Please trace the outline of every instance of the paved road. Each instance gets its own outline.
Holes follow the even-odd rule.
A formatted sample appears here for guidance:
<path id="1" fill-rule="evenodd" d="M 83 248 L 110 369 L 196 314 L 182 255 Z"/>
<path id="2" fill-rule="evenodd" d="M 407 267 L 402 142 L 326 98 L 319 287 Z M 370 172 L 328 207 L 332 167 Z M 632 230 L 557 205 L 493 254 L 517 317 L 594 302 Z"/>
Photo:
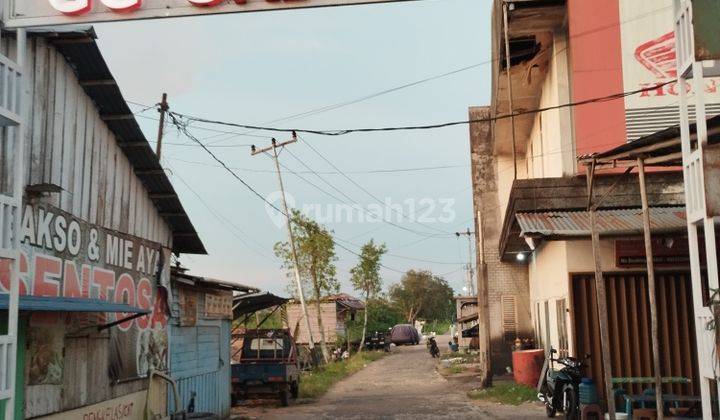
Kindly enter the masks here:
<path id="1" fill-rule="evenodd" d="M 316 402 L 309 404 L 293 404 L 285 408 L 264 408 L 243 413 L 251 418 L 277 419 L 405 419 L 430 418 L 434 419 L 501 418 L 542 418 L 543 411 L 538 406 L 528 404 L 518 407 L 486 403 L 469 400 L 466 396 L 467 385 L 449 382 L 437 373 L 435 367 L 436 361 L 431 358 L 423 345 L 394 348 L 391 355 L 370 364 L 364 369 L 337 384 L 325 395 Z"/>

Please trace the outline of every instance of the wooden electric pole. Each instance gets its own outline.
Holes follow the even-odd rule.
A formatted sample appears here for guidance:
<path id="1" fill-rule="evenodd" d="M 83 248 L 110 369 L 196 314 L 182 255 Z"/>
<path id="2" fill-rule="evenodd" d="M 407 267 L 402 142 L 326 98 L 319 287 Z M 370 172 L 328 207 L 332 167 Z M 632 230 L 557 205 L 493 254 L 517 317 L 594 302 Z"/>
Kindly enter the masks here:
<path id="1" fill-rule="evenodd" d="M 161 102 L 159 103 L 159 107 L 158 111 L 160 115 L 157 139 L 156 150 L 156 154 L 159 161 L 161 157 L 162 141 L 164 132 L 165 116 L 169 108 L 167 101 L 167 94 L 163 92 Z"/>
<path id="2" fill-rule="evenodd" d="M 278 144 L 275 138 L 272 139 L 270 146 L 258 150 L 253 144 L 251 147 L 251 155 L 253 156 L 270 151 L 272 151 L 271 157 L 273 158 L 275 165 L 281 192 L 283 212 L 285 216 L 294 268 L 294 275 L 299 298 L 308 333 L 309 348 L 314 350 L 314 341 L 307 307 L 305 301 L 305 297 L 299 270 L 299 263 L 291 222 L 290 213 L 287 205 L 284 187 L 279 162 L 277 149 L 296 142 L 298 138 L 293 131 L 293 139 Z"/>

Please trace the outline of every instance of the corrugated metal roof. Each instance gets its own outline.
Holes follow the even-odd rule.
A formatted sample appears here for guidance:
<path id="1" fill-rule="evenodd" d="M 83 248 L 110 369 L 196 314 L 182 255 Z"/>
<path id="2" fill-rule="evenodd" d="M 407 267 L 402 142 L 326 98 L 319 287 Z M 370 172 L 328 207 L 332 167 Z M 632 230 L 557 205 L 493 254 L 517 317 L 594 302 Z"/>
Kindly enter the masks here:
<path id="1" fill-rule="evenodd" d="M 139 126 L 132 112 L 127 104 L 102 55 L 95 40 L 95 32 L 91 29 L 77 29 L 69 32 L 52 29 L 34 29 L 31 35 L 44 37 L 63 55 L 73 69 L 84 90 L 94 103 L 107 126 L 114 135 L 118 144 L 134 168 L 137 176 L 149 194 L 153 202 L 173 233 L 173 251 L 178 253 L 207 254 L 205 248 L 162 167 L 155 153 Z"/>
<path id="2" fill-rule="evenodd" d="M 181 271 L 173 267 L 172 272 L 172 279 L 191 286 L 199 286 L 236 291 L 245 293 L 246 294 L 258 293 L 260 290 L 254 287 L 249 286 L 236 282 L 229 281 L 193 275 Z"/>
<path id="3" fill-rule="evenodd" d="M 590 214 L 586 211 L 553 211 L 555 212 L 517 213 L 516 217 L 521 231 L 520 236 L 533 237 L 564 238 L 571 237 L 589 237 L 591 232 Z M 597 213 L 598 229 L 601 235 L 609 236 L 614 235 L 637 234 L 643 231 L 642 213 L 641 209 L 614 209 L 612 210 L 599 210 Z M 687 229 L 685 209 L 682 205 L 674 207 L 654 207 L 650 209 L 650 224 L 652 232 L 660 232 L 681 231 Z"/>
<path id="4" fill-rule="evenodd" d="M 150 313 L 150 310 L 135 307 L 125 303 L 116 303 L 100 299 L 57 297 L 43 296 L 21 295 L 19 298 L 19 310 L 24 311 L 72 312 L 93 312 L 116 313 L 136 313 L 145 314 Z M 0 294 L 0 310 L 8 310 L 8 294 Z"/>

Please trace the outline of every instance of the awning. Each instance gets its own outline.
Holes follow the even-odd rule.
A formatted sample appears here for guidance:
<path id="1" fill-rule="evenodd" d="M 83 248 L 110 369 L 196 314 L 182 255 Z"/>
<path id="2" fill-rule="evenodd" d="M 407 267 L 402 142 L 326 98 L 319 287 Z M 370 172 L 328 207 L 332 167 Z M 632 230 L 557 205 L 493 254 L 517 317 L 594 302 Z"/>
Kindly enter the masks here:
<path id="1" fill-rule="evenodd" d="M 233 317 L 236 319 L 244 315 L 250 314 L 260 310 L 268 308 L 286 303 L 289 299 L 277 296 L 268 292 L 263 293 L 259 293 L 234 297 L 233 304 Z"/>
<path id="2" fill-rule="evenodd" d="M 517 221 L 520 227 L 520 236 L 528 238 L 559 239 L 580 238 L 590 237 L 591 232 L 590 214 L 585 211 L 553 211 L 555 212 L 521 213 L 516 214 Z M 642 211 L 638 209 L 617 209 L 613 210 L 599 210 L 597 214 L 598 228 L 601 236 L 608 236 L 638 235 L 643 233 Z M 653 233 L 660 233 L 681 232 L 687 229 L 685 209 L 682 205 L 672 207 L 654 207 L 650 209 L 650 225 Z"/>
<path id="3" fill-rule="evenodd" d="M 103 312 L 108 313 L 147 314 L 151 312 L 149 309 L 143 309 L 129 305 L 125 303 L 117 303 L 99 299 L 56 297 L 21 295 L 19 298 L 19 311 L 26 311 L 67 312 Z M 7 310 L 9 305 L 9 294 L 0 294 L 0 310 Z"/>

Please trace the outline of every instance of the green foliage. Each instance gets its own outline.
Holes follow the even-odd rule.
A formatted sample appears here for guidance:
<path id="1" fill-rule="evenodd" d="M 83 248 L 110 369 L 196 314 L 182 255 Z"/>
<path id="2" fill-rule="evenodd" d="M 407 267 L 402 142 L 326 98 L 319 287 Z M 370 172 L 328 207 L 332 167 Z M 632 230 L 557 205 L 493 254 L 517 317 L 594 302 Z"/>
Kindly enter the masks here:
<path id="1" fill-rule="evenodd" d="M 385 244 L 376 245 L 372 239 L 361 248 L 360 259 L 357 265 L 350 270 L 351 277 L 350 279 L 355 289 L 364 293 L 367 301 L 381 291 L 382 287 L 382 283 L 379 272 L 380 268 L 380 260 L 382 256 L 387 250 Z"/>
<path id="2" fill-rule="evenodd" d="M 364 320 L 360 338 L 361 346 L 365 340 L 367 333 L 367 326 L 369 315 L 369 311 L 372 304 L 371 299 L 381 291 L 382 287 L 382 281 L 380 275 L 380 260 L 382 256 L 387 250 L 385 244 L 376 245 L 372 239 L 361 248 L 360 259 L 357 265 L 350 270 L 351 278 L 351 282 L 356 290 L 362 292 L 366 305 L 365 310 L 363 314 Z M 348 336 L 348 341 L 352 341 L 353 337 Z"/>
<path id="3" fill-rule="evenodd" d="M 349 359 L 342 361 L 334 362 L 318 367 L 312 371 L 303 373 L 300 379 L 299 397 L 303 398 L 318 398 L 327 392 L 330 387 L 342 379 L 364 368 L 366 364 L 381 358 L 387 354 L 383 352 L 363 352 L 352 355 Z"/>
<path id="4" fill-rule="evenodd" d="M 280 311 L 275 311 L 272 315 L 259 326 L 259 328 L 268 329 L 279 329 L 284 328 L 280 314 Z M 262 321 L 266 316 L 272 312 L 272 309 L 265 309 L 257 312 L 257 316 L 252 316 L 244 323 L 245 329 L 254 329 L 258 328 L 257 321 Z M 240 324 L 240 320 L 233 321 L 233 328 L 244 324 Z"/>
<path id="5" fill-rule="evenodd" d="M 441 335 L 449 331 L 452 322 L 448 320 L 434 320 L 426 323 L 423 328 L 423 333 L 428 334 L 426 333 L 435 332 L 439 335 Z"/>
<path id="6" fill-rule="evenodd" d="M 404 323 L 405 319 L 403 313 L 387 299 L 382 297 L 376 297 L 367 301 L 368 321 L 367 328 L 368 336 L 376 331 L 381 332 L 386 332 L 396 324 Z M 360 340 L 362 333 L 362 327 L 363 321 L 357 318 L 353 321 L 346 321 L 346 330 L 349 335 L 351 341 L 355 342 Z"/>
<path id="7" fill-rule="evenodd" d="M 453 290 L 443 278 L 434 275 L 429 271 L 423 271 L 409 270 L 402 278 L 399 284 L 393 285 L 390 289 L 389 295 L 394 304 L 401 310 L 407 321 L 412 323 L 417 319 L 439 320 L 452 318 L 455 310 L 453 300 L 454 295 Z"/>
<path id="8" fill-rule="evenodd" d="M 340 284 L 336 278 L 336 270 L 335 263 L 337 259 L 334 243 L 331 232 L 296 210 L 292 210 L 291 219 L 292 229 L 296 247 L 300 275 L 303 282 L 303 289 L 309 288 L 313 299 L 318 300 L 329 294 L 338 292 Z M 274 247 L 275 254 L 283 261 L 282 267 L 287 270 L 289 279 L 293 279 L 294 262 L 291 248 L 289 242 L 277 242 Z M 288 289 L 293 295 L 298 296 L 294 280 L 292 280 Z"/>
<path id="9" fill-rule="evenodd" d="M 471 390 L 467 394 L 470 399 L 482 399 L 509 405 L 519 405 L 525 402 L 531 402 L 537 400 L 537 393 L 535 389 L 526 386 L 513 383 L 501 383 L 486 389 Z"/>

